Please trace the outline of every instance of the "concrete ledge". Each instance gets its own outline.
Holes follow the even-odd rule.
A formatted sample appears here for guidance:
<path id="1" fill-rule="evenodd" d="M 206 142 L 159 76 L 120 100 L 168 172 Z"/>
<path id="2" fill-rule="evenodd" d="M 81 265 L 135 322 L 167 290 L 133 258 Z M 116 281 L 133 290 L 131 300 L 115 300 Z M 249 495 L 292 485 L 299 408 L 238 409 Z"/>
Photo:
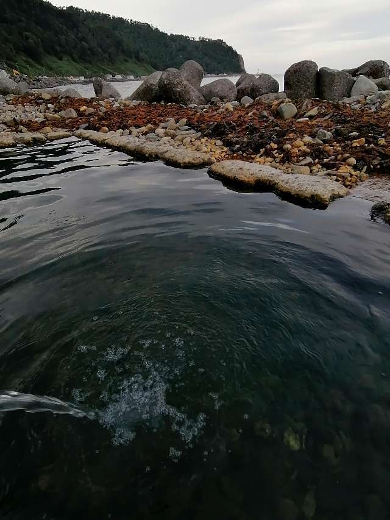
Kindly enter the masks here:
<path id="1" fill-rule="evenodd" d="M 252 191 L 270 191 L 287 200 L 291 200 L 303 206 L 310 207 L 326 208 L 332 200 L 349 195 L 349 190 L 340 184 L 324 177 L 319 177 L 295 174 L 286 174 L 281 171 L 271 167 L 242 161 L 230 160 L 232 161 L 223 161 L 212 165 L 209 171 L 210 176 L 220 179 L 228 185 L 237 186 Z"/>

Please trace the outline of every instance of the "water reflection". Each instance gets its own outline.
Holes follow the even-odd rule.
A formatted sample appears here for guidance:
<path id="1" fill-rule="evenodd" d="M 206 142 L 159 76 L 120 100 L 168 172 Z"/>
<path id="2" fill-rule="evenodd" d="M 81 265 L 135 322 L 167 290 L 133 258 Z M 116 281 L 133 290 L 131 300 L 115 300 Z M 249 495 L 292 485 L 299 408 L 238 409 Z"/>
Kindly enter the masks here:
<path id="1" fill-rule="evenodd" d="M 20 405 L 0 407 L 1 514 L 10 519 L 60 518 L 181 519 L 388 519 L 390 509 L 387 492 L 390 476 L 387 464 L 390 419 L 389 314 L 390 275 L 387 260 L 390 251 L 389 228 L 369 220 L 370 203 L 346 198 L 322 212 L 298 208 L 269 194 L 242 194 L 229 191 L 204 173 L 170 169 L 158 163 L 143 165 L 124 155 L 70 140 L 46 148 L 22 149 L 1 156 L 7 163 L 6 185 L 22 195 L 1 202 L 0 309 L 0 394 L 15 398 Z M 58 187 L 60 197 L 49 200 L 54 194 L 25 195 L 32 191 L 30 175 L 36 192 Z M 31 406 L 48 412 L 25 413 Z M 55 162 L 45 169 L 48 157 Z"/>

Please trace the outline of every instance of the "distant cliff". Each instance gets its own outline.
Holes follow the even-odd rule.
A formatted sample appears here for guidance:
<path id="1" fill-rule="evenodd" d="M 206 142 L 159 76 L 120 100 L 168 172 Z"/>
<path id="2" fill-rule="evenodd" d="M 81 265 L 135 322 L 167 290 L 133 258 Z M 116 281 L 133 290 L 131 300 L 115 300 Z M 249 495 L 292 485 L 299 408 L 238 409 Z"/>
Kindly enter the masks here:
<path id="1" fill-rule="evenodd" d="M 66 8 L 58 8 L 42 0 L 0 0 L 0 67 L 6 66 L 31 75 L 39 74 L 80 75 L 103 73 L 135 74 L 139 75 L 172 67 L 178 67 L 187 60 L 193 59 L 201 63 L 207 73 L 241 73 L 243 66 L 242 59 L 234 49 L 221 40 L 213 40 L 205 38 L 196 39 L 181 35 L 169 35 L 148 24 L 127 20 L 96 12 L 90 12 L 72 7 Z"/>

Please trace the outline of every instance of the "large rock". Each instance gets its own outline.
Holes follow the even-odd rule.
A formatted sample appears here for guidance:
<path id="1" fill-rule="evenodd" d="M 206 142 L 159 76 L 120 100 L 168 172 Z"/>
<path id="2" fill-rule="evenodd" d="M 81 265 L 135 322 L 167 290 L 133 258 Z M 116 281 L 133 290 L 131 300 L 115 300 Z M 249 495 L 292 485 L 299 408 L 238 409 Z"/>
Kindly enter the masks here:
<path id="1" fill-rule="evenodd" d="M 378 86 L 379 90 L 384 91 L 390 90 L 390 78 L 386 78 L 385 77 L 381 78 L 373 80 L 374 83 Z"/>
<path id="2" fill-rule="evenodd" d="M 68 88 L 61 92 L 61 97 L 76 98 L 81 98 L 81 96 L 79 92 L 76 89 L 72 88 Z"/>
<path id="3" fill-rule="evenodd" d="M 249 77 L 253 78 L 253 80 L 257 77 L 253 75 L 248 73 L 243 73 L 239 78 L 236 83 L 236 87 L 238 88 L 245 79 Z"/>
<path id="4" fill-rule="evenodd" d="M 312 61 L 306 60 L 294 64 L 285 72 L 284 81 L 284 87 L 288 98 L 300 100 L 314 98 L 318 96 L 318 65 Z"/>
<path id="5" fill-rule="evenodd" d="M 25 94 L 29 91 L 30 86 L 26 81 L 22 81 L 18 83 L 17 91 L 18 90 L 20 94 L 24 95 Z"/>
<path id="6" fill-rule="evenodd" d="M 200 91 L 206 100 L 206 101 L 210 101 L 214 98 L 218 98 L 223 101 L 234 101 L 237 96 L 237 89 L 233 82 L 228 79 L 219 79 L 201 87 Z"/>
<path id="7" fill-rule="evenodd" d="M 18 88 L 18 84 L 11 79 L 8 75 L 3 75 L 0 79 L 0 94 L 6 95 L 9 94 L 17 94 L 19 93 Z"/>
<path id="8" fill-rule="evenodd" d="M 186 105 L 194 104 L 201 105 L 206 103 L 205 99 L 201 93 L 191 84 L 185 79 L 179 70 L 172 68 L 170 68 L 163 72 L 159 81 L 158 86 L 162 100 L 175 103 Z"/>
<path id="9" fill-rule="evenodd" d="M 354 76 L 364 75 L 364 76 L 375 79 L 384 78 L 382 77 L 388 78 L 390 75 L 390 67 L 388 63 L 382 60 L 370 60 L 359 67 L 352 69 L 348 69 L 347 72 Z"/>
<path id="10" fill-rule="evenodd" d="M 194 88 L 199 89 L 203 80 L 204 76 L 204 69 L 200 64 L 193 60 L 186 61 L 181 67 L 180 71 L 184 79 L 190 83 Z"/>
<path id="11" fill-rule="evenodd" d="M 93 81 L 93 85 L 96 97 L 119 99 L 121 97 L 117 89 L 112 85 L 104 80 L 100 78 L 95 78 Z"/>
<path id="12" fill-rule="evenodd" d="M 142 101 L 151 103 L 152 102 L 159 101 L 159 86 L 158 86 L 162 73 L 161 71 L 157 71 L 146 77 L 143 82 L 130 97 L 131 101 L 132 100 Z"/>
<path id="13" fill-rule="evenodd" d="M 229 160 L 217 163 L 211 166 L 209 171 L 211 175 L 220 179 L 231 185 L 238 185 L 246 189 L 261 190 L 269 190 L 286 199 L 293 200 L 302 205 L 314 207 L 327 207 L 332 200 L 348 195 L 349 191 L 339 183 L 323 177 L 295 174 L 287 174 L 277 169 L 264 165 L 234 160 Z"/>
<path id="14" fill-rule="evenodd" d="M 256 81 L 256 85 L 258 85 L 259 91 L 260 92 L 261 92 L 257 97 L 262 95 L 274 93 L 278 93 L 279 91 L 279 84 L 277 80 L 269 74 L 264 74 L 264 73 L 259 75 Z"/>
<path id="15" fill-rule="evenodd" d="M 352 89 L 351 94 L 352 97 L 357 96 L 367 96 L 375 94 L 379 91 L 378 86 L 371 80 L 364 76 L 359 76 L 356 81 Z"/>
<path id="16" fill-rule="evenodd" d="M 319 70 L 319 97 L 329 101 L 337 101 L 350 96 L 351 90 L 354 84 L 354 79 L 350 74 L 344 71 L 340 71 L 324 67 Z"/>
<path id="17" fill-rule="evenodd" d="M 279 91 L 279 84 L 276 79 L 271 76 L 267 74 L 261 74 L 257 77 L 253 75 L 248 75 L 242 79 L 240 83 L 237 88 L 237 99 L 240 101 L 242 98 L 247 96 L 255 99 L 265 94 L 276 93 Z"/>

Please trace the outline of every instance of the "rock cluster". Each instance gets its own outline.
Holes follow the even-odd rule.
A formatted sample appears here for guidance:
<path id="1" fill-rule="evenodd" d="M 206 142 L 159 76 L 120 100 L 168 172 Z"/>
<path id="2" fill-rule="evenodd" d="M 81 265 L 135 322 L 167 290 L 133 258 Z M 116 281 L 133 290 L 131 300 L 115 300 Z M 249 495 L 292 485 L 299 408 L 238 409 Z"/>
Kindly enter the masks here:
<path id="1" fill-rule="evenodd" d="M 237 83 L 238 87 L 225 78 L 197 88 L 200 78 L 199 67 L 190 62 L 185 68 L 188 81 L 178 69 L 157 72 L 147 78 L 140 88 L 148 100 L 101 98 L 105 87 L 103 79 L 94 83 L 100 98 L 82 99 L 74 88 L 61 92 L 53 90 L 30 94 L 21 97 L 13 95 L 0 96 L 0 147 L 40 143 L 62 136 L 75 135 L 105 145 L 151 160 L 160 159 L 170 164 L 183 167 L 195 167 L 228 160 L 240 161 L 231 171 L 239 169 L 241 177 L 237 182 L 244 183 L 242 175 L 257 172 L 254 189 L 268 187 L 283 197 L 298 200 L 303 204 L 326 206 L 332 199 L 365 179 L 369 170 L 390 167 L 390 91 L 379 91 L 378 81 L 361 75 L 355 78 L 348 72 L 323 68 L 316 72 L 316 83 L 310 78 L 311 89 L 315 84 L 322 86 L 323 97 L 332 97 L 331 102 L 314 99 L 290 99 L 285 92 L 268 92 L 255 97 L 261 90 L 250 91 L 253 97 L 243 96 L 239 103 L 237 91 L 248 85 L 257 90 L 268 84 L 267 90 L 277 90 L 265 74 L 258 77 L 244 74 Z M 289 96 L 293 97 L 295 72 L 290 70 L 290 87 Z M 302 64 L 296 69 L 313 71 L 316 67 L 311 63 Z M 271 176 L 264 177 L 265 167 L 274 168 Z M 335 182 L 340 191 L 328 191 Z M 230 182 L 236 174 L 226 175 L 225 180 Z M 350 96 L 338 101 L 346 92 Z M 301 78 L 311 76 L 302 73 Z M 252 184 L 245 179 L 246 186 Z"/>
<path id="2" fill-rule="evenodd" d="M 279 92 L 279 83 L 271 76 L 263 73 L 258 76 L 245 74 L 237 81 L 236 85 L 230 80 L 226 78 L 216 80 L 203 86 L 201 84 L 204 78 L 204 70 L 197 62 L 190 60 L 183 64 L 180 70 L 171 68 L 163 72 L 156 72 L 147 77 L 138 89 L 128 99 L 149 102 L 171 102 L 186 105 L 204 105 L 214 99 L 225 102 L 240 101 L 248 96 L 252 101 L 261 95 Z"/>
<path id="3" fill-rule="evenodd" d="M 240 78 L 237 83 L 237 100 L 240 101 L 245 97 L 249 97 L 255 99 L 263 95 L 268 94 L 275 93 L 279 92 L 279 84 L 276 79 L 271 76 L 267 74 L 261 74 L 257 76 L 246 74 Z"/>
<path id="4" fill-rule="evenodd" d="M 339 101 L 346 98 L 363 95 L 365 96 L 374 94 L 379 90 L 390 90 L 390 66 L 385 62 L 381 60 L 372 60 L 354 69 L 349 69 L 341 71 L 324 67 L 318 70 L 318 65 L 312 61 L 304 61 L 293 64 L 285 73 L 285 89 L 287 96 L 293 100 L 299 100 L 310 99 L 318 97 L 330 101 Z"/>

